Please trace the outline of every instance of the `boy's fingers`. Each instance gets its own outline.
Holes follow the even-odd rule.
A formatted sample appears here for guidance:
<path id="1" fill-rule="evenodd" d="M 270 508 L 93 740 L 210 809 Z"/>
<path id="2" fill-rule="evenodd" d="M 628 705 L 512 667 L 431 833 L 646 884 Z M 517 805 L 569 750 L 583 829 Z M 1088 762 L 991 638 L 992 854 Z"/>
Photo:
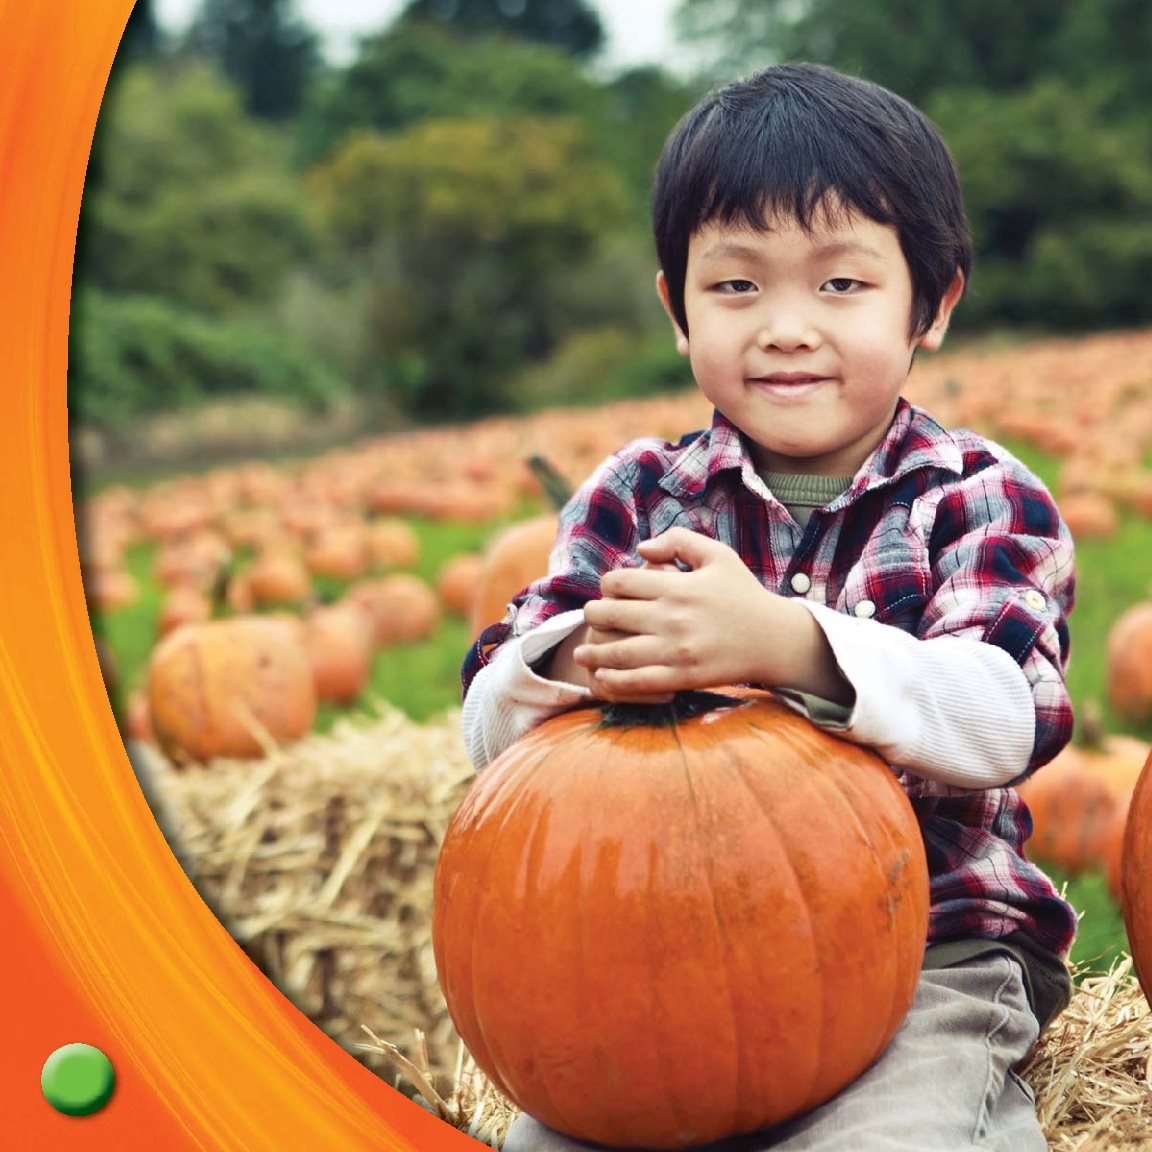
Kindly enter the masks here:
<path id="1" fill-rule="evenodd" d="M 641 567 L 616 569 L 605 573 L 601 578 L 601 591 L 604 596 L 623 599 L 655 599 L 666 592 L 670 572 L 675 572 L 675 565 L 665 565 L 655 566 L 646 564 Z"/>
<path id="2" fill-rule="evenodd" d="M 584 614 L 585 623 L 600 633 L 615 632 L 630 635 L 648 631 L 652 618 L 649 601 L 641 599 L 622 599 L 613 597 L 590 602 L 585 605 Z"/>
<path id="3" fill-rule="evenodd" d="M 601 669 L 622 670 L 635 670 L 660 665 L 661 645 L 649 636 L 625 635 L 607 642 L 592 642 L 577 647 L 573 653 L 573 658 L 578 665 L 593 671 Z"/>
<path id="4" fill-rule="evenodd" d="M 592 677 L 593 691 L 596 695 L 615 700 L 642 703 L 667 703 L 674 697 L 677 690 L 685 685 L 676 685 L 670 681 L 670 670 L 663 668 L 646 667 L 641 669 L 629 670 L 600 669 Z"/>
<path id="5" fill-rule="evenodd" d="M 697 569 L 717 554 L 717 549 L 723 549 L 727 547 L 711 538 L 685 528 L 670 529 L 656 537 L 641 542 L 638 546 L 638 553 L 650 563 L 671 564 L 681 568 Z"/>

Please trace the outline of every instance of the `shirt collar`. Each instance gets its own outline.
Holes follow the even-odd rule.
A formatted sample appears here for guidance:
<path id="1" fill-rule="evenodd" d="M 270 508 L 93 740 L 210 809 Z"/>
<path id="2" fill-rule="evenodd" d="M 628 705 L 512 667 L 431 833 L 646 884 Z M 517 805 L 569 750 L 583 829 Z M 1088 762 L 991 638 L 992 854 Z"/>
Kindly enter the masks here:
<path id="1" fill-rule="evenodd" d="M 962 452 L 954 437 L 928 413 L 900 397 L 890 426 L 883 440 L 866 460 L 845 492 L 829 505 L 830 509 L 841 507 L 868 491 L 892 482 L 920 468 L 936 468 L 959 475 L 963 469 Z M 731 469 L 755 471 L 739 430 L 718 411 L 714 410 L 711 426 L 695 438 L 675 460 L 660 481 L 661 487 L 676 497 L 698 496 L 712 477 Z"/>

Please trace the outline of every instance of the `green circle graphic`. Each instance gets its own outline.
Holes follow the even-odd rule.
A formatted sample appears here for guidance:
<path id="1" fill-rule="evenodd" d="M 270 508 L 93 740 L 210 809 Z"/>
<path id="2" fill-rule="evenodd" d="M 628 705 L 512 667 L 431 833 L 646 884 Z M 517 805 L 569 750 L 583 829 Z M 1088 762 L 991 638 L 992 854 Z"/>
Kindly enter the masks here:
<path id="1" fill-rule="evenodd" d="M 115 1075 L 111 1062 L 100 1049 L 84 1043 L 72 1043 L 59 1048 L 50 1055 L 44 1065 L 41 1076 L 42 1092 L 49 1104 L 59 1112 L 72 1116 L 86 1116 L 101 1110 L 110 1099 L 115 1085 Z"/>

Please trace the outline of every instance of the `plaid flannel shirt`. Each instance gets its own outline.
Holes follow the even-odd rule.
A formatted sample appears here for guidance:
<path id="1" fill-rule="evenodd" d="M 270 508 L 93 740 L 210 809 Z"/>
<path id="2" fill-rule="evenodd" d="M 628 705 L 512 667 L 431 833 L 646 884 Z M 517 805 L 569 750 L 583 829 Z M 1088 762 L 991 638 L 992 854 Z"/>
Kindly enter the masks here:
<path id="1" fill-rule="evenodd" d="M 865 600 L 876 620 L 925 639 L 949 634 L 999 646 L 1018 663 L 1031 686 L 1035 708 L 1035 739 L 1028 773 L 1054 757 L 1071 736 L 1072 713 L 1063 678 L 1068 656 L 1067 614 L 1072 605 L 1074 582 L 1072 540 L 1045 486 L 1003 449 L 970 431 L 946 431 L 930 415 L 901 399 L 888 434 L 845 491 L 800 528 L 760 480 L 736 428 L 717 412 L 710 428 L 684 436 L 676 445 L 653 439 L 633 442 L 604 462 L 564 508 L 548 574 L 515 597 L 504 620 L 482 632 L 464 660 L 463 691 L 504 642 L 598 596 L 601 573 L 636 563 L 636 543 L 679 525 L 716 538 L 733 548 L 767 588 L 786 596 L 795 595 L 792 576 L 808 598 L 849 614 Z M 894 766 L 919 818 L 930 868 L 932 909 L 928 943 L 965 938 L 997 938 L 1020 930 L 1057 955 L 1066 955 L 1075 933 L 1075 913 L 1023 853 L 1032 818 L 1013 787 L 968 791 L 932 788 L 920 777 Z"/>

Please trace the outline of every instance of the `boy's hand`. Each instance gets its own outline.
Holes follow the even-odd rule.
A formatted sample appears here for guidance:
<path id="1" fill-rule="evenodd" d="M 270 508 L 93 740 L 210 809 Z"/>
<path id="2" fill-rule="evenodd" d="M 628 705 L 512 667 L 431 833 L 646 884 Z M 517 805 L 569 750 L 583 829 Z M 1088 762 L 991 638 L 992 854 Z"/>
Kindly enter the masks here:
<path id="1" fill-rule="evenodd" d="M 585 604 L 585 620 L 590 632 L 572 653 L 575 663 L 588 671 L 593 694 L 614 700 L 668 699 L 677 691 L 759 680 L 765 643 L 782 624 L 780 607 L 788 613 L 794 607 L 766 590 L 733 549 L 717 541 L 679 527 L 638 545 L 645 566 L 611 571 L 601 578 L 602 599 Z"/>

